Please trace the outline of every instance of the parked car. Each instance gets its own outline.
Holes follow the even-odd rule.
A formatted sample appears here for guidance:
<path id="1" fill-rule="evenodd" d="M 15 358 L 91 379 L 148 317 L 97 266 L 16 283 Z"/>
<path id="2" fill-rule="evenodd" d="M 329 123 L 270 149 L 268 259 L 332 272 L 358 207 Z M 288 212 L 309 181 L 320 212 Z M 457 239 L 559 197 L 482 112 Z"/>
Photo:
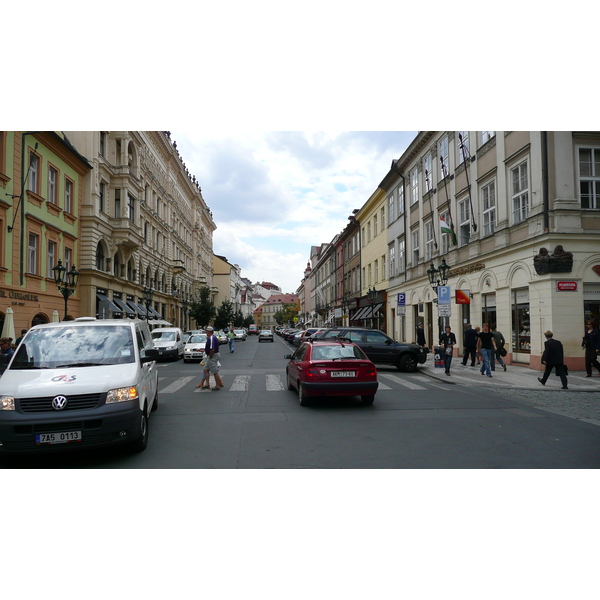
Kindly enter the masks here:
<path id="1" fill-rule="evenodd" d="M 308 398 L 316 396 L 360 396 L 364 404 L 373 404 L 378 385 L 376 368 L 357 344 L 341 340 L 330 339 L 326 340 L 304 342 L 292 355 L 284 355 L 289 361 L 286 368 L 287 385 L 289 390 L 297 389 L 300 405 L 304 406 Z"/>
<path id="2" fill-rule="evenodd" d="M 221 330 L 214 333 L 217 337 L 219 344 L 227 344 L 229 340 L 228 336 L 225 332 Z"/>
<path id="3" fill-rule="evenodd" d="M 186 344 L 188 340 L 192 335 L 201 334 L 205 333 L 205 329 L 199 329 L 195 330 L 191 330 L 187 331 L 183 334 L 183 338 L 184 344 Z"/>
<path id="4" fill-rule="evenodd" d="M 290 329 L 285 332 L 284 333 L 282 337 L 287 341 L 291 343 L 293 336 L 300 330 L 294 329 Z"/>
<path id="5" fill-rule="evenodd" d="M 199 333 L 191 336 L 184 345 L 184 355 L 183 359 L 185 363 L 192 361 L 200 361 L 204 358 L 207 335 L 204 333 Z"/>
<path id="6" fill-rule="evenodd" d="M 148 420 L 150 413 L 158 407 L 158 374 L 155 362 L 158 357 L 147 322 L 134 319 L 97 320 L 92 317 L 82 317 L 71 321 L 55 322 L 34 326 L 26 334 L 10 361 L 0 381 L 0 452 L 34 453 L 61 449 L 68 450 L 105 445 L 129 445 L 136 451 L 144 451 L 148 442 Z"/>
<path id="7" fill-rule="evenodd" d="M 245 341 L 247 336 L 246 332 L 242 329 L 236 329 L 234 330 L 235 340 L 238 341 Z"/>
<path id="8" fill-rule="evenodd" d="M 248 333 L 250 335 L 258 335 L 260 329 L 257 324 L 252 324 L 249 326 Z"/>
<path id="9" fill-rule="evenodd" d="M 371 361 L 377 364 L 392 364 L 402 371 L 411 372 L 417 371 L 418 364 L 425 364 L 427 356 L 427 350 L 419 345 L 395 341 L 380 330 L 354 327 L 329 328 L 320 339 L 345 338 L 359 345 Z"/>
<path id="10" fill-rule="evenodd" d="M 307 341 L 307 339 L 320 331 L 326 331 L 325 329 L 313 328 L 309 328 L 304 330 L 297 334 L 294 338 L 294 345 L 299 346 L 303 341 Z"/>
<path id="11" fill-rule="evenodd" d="M 159 354 L 159 358 L 164 358 L 173 360 L 177 360 L 183 356 L 184 350 L 183 333 L 180 328 L 172 327 L 165 327 L 163 328 L 157 328 L 152 331 L 152 338 L 154 342 L 154 346 L 158 349 Z"/>
<path id="12" fill-rule="evenodd" d="M 269 329 L 262 329 L 259 334 L 258 339 L 259 342 L 268 341 L 272 342 L 274 341 L 274 337 L 272 331 Z"/>

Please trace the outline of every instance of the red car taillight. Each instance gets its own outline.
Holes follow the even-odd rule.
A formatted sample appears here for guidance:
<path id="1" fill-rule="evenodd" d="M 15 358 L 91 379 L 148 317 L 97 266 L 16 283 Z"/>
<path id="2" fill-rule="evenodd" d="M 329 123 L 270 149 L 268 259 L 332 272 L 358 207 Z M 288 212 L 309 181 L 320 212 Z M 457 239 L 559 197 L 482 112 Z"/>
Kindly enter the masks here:
<path id="1" fill-rule="evenodd" d="M 319 377 L 319 370 L 314 368 L 310 368 L 312 369 L 307 369 L 305 372 L 307 378 L 312 378 Z"/>
<path id="2" fill-rule="evenodd" d="M 369 368 L 365 369 L 365 376 L 369 378 L 376 379 L 377 375 L 377 371 L 376 368 Z"/>

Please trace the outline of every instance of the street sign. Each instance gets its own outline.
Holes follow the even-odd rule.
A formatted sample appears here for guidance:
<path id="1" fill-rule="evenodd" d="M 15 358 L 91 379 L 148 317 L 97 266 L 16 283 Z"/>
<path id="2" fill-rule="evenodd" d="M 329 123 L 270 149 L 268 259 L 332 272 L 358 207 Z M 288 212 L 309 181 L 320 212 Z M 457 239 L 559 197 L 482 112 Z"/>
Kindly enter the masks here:
<path id="1" fill-rule="evenodd" d="M 405 306 L 406 304 L 406 294 L 404 293 L 398 293 L 397 298 L 397 304 L 400 308 L 400 306 Z"/>
<path id="2" fill-rule="evenodd" d="M 397 309 L 397 316 L 405 316 L 406 312 L 406 307 L 404 306 L 398 306 Z"/>
<path id="3" fill-rule="evenodd" d="M 450 317 L 451 315 L 451 304 L 438 304 L 438 313 L 439 317 Z"/>
<path id="4" fill-rule="evenodd" d="M 438 304 L 451 304 L 451 290 L 450 286 L 438 286 L 437 290 L 438 296 Z"/>

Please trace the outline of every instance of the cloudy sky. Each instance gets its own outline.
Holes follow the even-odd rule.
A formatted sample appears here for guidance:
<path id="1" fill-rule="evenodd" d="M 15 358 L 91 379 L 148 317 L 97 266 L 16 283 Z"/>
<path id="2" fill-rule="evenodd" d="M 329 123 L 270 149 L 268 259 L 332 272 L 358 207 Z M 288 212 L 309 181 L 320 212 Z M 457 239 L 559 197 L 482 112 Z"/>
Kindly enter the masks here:
<path id="1" fill-rule="evenodd" d="M 343 230 L 353 209 L 360 208 L 375 190 L 389 169 L 392 159 L 399 158 L 417 132 L 369 131 L 342 132 L 316 131 L 273 131 L 208 134 L 193 128 L 170 132 L 185 163 L 200 182 L 204 199 L 211 210 L 217 226 L 213 240 L 215 254 L 226 256 L 230 263 L 241 265 L 243 276 L 254 282 L 271 281 L 288 293 L 295 292 L 302 279 L 312 246 L 331 241 L 334 236 Z"/>

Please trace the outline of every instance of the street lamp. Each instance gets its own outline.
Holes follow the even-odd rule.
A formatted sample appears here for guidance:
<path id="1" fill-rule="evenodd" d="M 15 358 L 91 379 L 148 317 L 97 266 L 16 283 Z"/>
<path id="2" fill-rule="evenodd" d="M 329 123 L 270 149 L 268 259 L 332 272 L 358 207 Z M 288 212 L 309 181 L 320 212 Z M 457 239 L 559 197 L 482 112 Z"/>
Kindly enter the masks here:
<path id="1" fill-rule="evenodd" d="M 344 324 L 344 316 L 347 315 L 348 310 L 349 306 L 349 302 L 347 296 L 343 296 L 341 303 L 342 311 L 342 327 Z"/>
<path id="2" fill-rule="evenodd" d="M 149 306 L 152 301 L 153 295 L 153 290 L 144 286 L 142 293 L 146 308 L 146 319 L 148 322 L 149 318 Z"/>
<path id="3" fill-rule="evenodd" d="M 438 286 L 444 286 L 447 284 L 450 268 L 446 263 L 444 258 L 439 266 L 436 270 L 432 262 L 430 267 L 427 271 L 428 278 L 431 285 L 437 296 L 438 294 Z"/>
<path id="4" fill-rule="evenodd" d="M 375 307 L 375 303 L 377 296 L 378 293 L 375 287 L 373 285 L 373 288 L 369 288 L 367 294 L 368 301 L 372 306 L 371 320 L 373 317 L 373 311 Z M 377 329 L 379 329 L 379 316 L 377 313 Z"/>
<path id="5" fill-rule="evenodd" d="M 68 299 L 75 291 L 77 285 L 79 273 L 73 265 L 70 271 L 67 272 L 65 267 L 61 264 L 63 260 L 59 259 L 58 264 L 53 269 L 55 283 L 57 284 L 58 291 L 63 295 L 65 303 L 64 316 L 63 320 L 66 320 L 67 316 L 67 309 Z"/>

